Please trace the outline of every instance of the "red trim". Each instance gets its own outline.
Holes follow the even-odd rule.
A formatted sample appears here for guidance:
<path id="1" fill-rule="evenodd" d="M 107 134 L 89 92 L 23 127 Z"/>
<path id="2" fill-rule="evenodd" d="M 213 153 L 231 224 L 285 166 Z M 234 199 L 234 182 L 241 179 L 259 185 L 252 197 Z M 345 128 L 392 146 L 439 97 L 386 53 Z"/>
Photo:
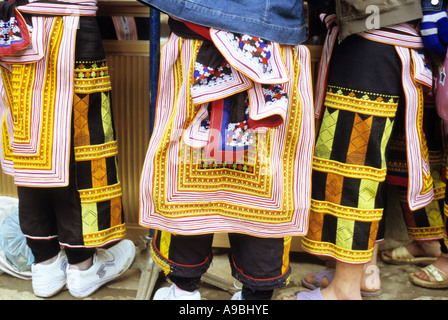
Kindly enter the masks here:
<path id="1" fill-rule="evenodd" d="M 263 279 L 259 279 L 251 277 L 246 275 L 237 267 L 233 257 L 233 254 L 232 256 L 232 263 L 235 268 L 236 269 L 245 277 L 252 280 L 257 281 L 269 281 L 278 279 L 282 277 L 288 272 L 289 268 L 282 274 L 279 276 L 271 278 Z"/>
<path id="2" fill-rule="evenodd" d="M 283 118 L 279 115 L 272 115 L 272 116 L 258 120 L 248 119 L 247 124 L 248 122 L 249 128 L 253 129 L 265 127 L 270 128 L 274 128 L 280 126 L 284 122 Z"/>
<path id="3" fill-rule="evenodd" d="M 190 22 L 184 21 L 182 21 L 188 28 L 200 35 L 209 40 L 212 40 L 210 34 L 209 28 L 195 24 Z"/>
<path id="4" fill-rule="evenodd" d="M 220 162 L 236 162 L 241 159 L 242 159 L 247 150 L 235 151 L 222 151 L 219 149 L 220 145 L 221 128 L 222 122 L 222 117 L 224 105 L 224 99 L 220 99 L 212 102 L 212 111 L 210 116 L 209 135 L 209 140 L 207 145 L 204 150 L 206 156 L 214 159 Z"/>
<path id="5" fill-rule="evenodd" d="M 386 180 L 388 184 L 396 185 L 401 186 L 407 186 L 408 184 L 408 178 L 406 177 L 399 177 L 391 175 L 388 175 Z"/>
<path id="6" fill-rule="evenodd" d="M 26 48 L 30 45 L 31 41 L 30 33 L 29 32 L 25 21 L 23 17 L 20 12 L 16 9 L 15 10 L 17 23 L 21 32 L 22 37 L 22 41 L 11 45 L 11 46 L 4 48 L 0 48 L 0 55 L 8 56 L 12 56 L 13 55 L 18 51 L 22 50 Z"/>

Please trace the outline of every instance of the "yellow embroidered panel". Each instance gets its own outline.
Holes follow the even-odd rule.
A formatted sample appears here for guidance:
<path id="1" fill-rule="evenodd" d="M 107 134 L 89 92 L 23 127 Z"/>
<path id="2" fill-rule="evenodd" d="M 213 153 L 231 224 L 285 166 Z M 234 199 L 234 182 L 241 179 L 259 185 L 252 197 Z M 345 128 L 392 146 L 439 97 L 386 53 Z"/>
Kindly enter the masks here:
<path id="1" fill-rule="evenodd" d="M 192 66 L 188 72 L 189 78 L 186 83 L 192 83 L 193 67 L 198 48 L 201 42 L 192 40 L 192 50 L 191 61 L 185 61 L 177 58 L 173 71 L 175 80 L 172 88 L 175 99 L 172 104 L 174 108 L 158 145 L 154 160 L 155 168 L 152 193 L 157 213 L 172 218 L 199 216 L 215 214 L 238 219 L 276 223 L 290 221 L 292 211 L 296 204 L 291 191 L 276 195 L 273 186 L 273 176 L 281 174 L 283 183 L 282 190 L 293 190 L 296 182 L 294 178 L 296 153 L 296 149 L 301 129 L 302 102 L 298 88 L 298 78 L 300 66 L 296 58 L 295 50 L 287 49 L 293 57 L 293 69 L 294 78 L 291 84 L 291 103 L 285 130 L 285 136 L 281 138 L 284 144 L 279 153 L 272 154 L 277 151 L 279 129 L 270 129 L 265 133 L 255 133 L 255 143 L 247 152 L 241 161 L 234 163 L 223 162 L 219 163 L 205 156 L 203 150 L 199 148 L 193 148 L 185 144 L 180 137 L 182 130 L 176 129 L 176 121 L 179 121 L 178 117 L 185 117 L 185 125 L 183 129 L 187 128 L 194 119 L 200 107 L 193 104 L 189 90 L 179 86 L 183 83 L 183 70 L 186 64 Z M 282 206 L 276 210 L 266 210 L 255 205 L 242 202 L 234 205 L 223 197 L 219 201 L 216 196 L 221 190 L 225 193 L 245 194 L 269 201 L 273 197 L 282 197 Z M 180 201 L 167 201 L 167 195 L 175 191 L 180 193 L 197 192 L 202 192 L 204 201 L 200 202 Z M 274 170 L 272 166 L 273 161 L 281 164 L 280 172 Z M 213 200 L 209 202 L 209 194 L 213 195 Z M 172 152 L 176 147 L 177 153 Z"/>
<path id="2" fill-rule="evenodd" d="M 354 230 L 355 222 L 354 220 L 344 219 L 338 219 L 337 226 L 337 231 L 336 229 L 337 234 L 336 241 L 335 245 L 339 248 L 348 249 L 346 250 L 351 250 L 353 241 L 354 241 Z"/>
<path id="3" fill-rule="evenodd" d="M 427 145 L 425 134 L 423 128 L 424 103 L 424 98 L 423 89 L 421 85 L 417 85 L 416 87 L 418 91 L 418 99 L 419 99 L 418 103 L 417 124 L 418 136 L 421 153 L 422 160 L 429 164 L 429 151 Z M 433 180 L 429 170 L 427 171 L 422 168 L 421 170 L 422 172 L 423 185 L 420 194 L 426 194 L 433 190 Z"/>
<path id="4" fill-rule="evenodd" d="M 86 246 L 98 246 L 124 236 L 126 228 L 123 222 L 122 203 L 122 193 L 121 184 L 119 180 L 117 166 L 118 148 L 115 136 L 112 118 L 112 107 L 110 98 L 111 86 L 107 64 L 104 60 L 90 60 L 76 61 L 75 68 L 74 95 L 74 149 L 78 178 L 78 190 L 80 197 L 83 214 L 83 233 Z"/>
<path id="5" fill-rule="evenodd" d="M 346 163 L 356 165 L 364 165 L 367 151 L 367 147 L 369 142 L 372 125 L 372 117 L 368 117 L 368 118 L 364 120 L 357 113 L 353 124 L 352 135 L 350 139 L 350 144 L 347 153 Z"/>
<path id="6" fill-rule="evenodd" d="M 358 206 L 361 209 L 374 209 L 375 207 L 375 201 L 376 199 L 379 186 L 379 182 L 370 180 L 362 179 L 360 184 L 359 191 L 360 191 L 359 195 L 359 199 Z"/>
<path id="7" fill-rule="evenodd" d="M 75 95 L 74 98 L 74 146 L 83 146 L 90 145 L 90 137 L 88 123 L 89 98 L 89 95 L 82 97 Z"/>
<path id="8" fill-rule="evenodd" d="M 434 201 L 425 207 L 425 209 L 430 227 L 438 227 L 443 226 L 443 221 L 441 212 L 438 201 Z"/>
<path id="9" fill-rule="evenodd" d="M 339 260 L 345 261 L 349 263 L 364 263 L 370 260 L 372 255 L 373 249 L 363 251 L 359 250 L 353 250 L 337 247 L 334 243 L 314 241 L 307 238 L 302 238 L 302 246 L 304 250 L 315 253 L 321 255 L 327 256 L 331 256 Z"/>
<path id="10" fill-rule="evenodd" d="M 154 247 L 154 245 L 151 245 L 150 249 L 151 255 L 154 260 L 155 263 L 161 268 L 165 275 L 167 275 L 170 273 L 171 269 L 170 265 L 164 259 L 160 258 L 160 255 Z"/>
<path id="11" fill-rule="evenodd" d="M 98 231 L 98 215 L 96 203 L 87 203 L 82 204 L 82 215 L 83 229 L 83 233 L 86 234 L 93 233 Z"/>
<path id="12" fill-rule="evenodd" d="M 334 138 L 339 112 L 338 110 L 334 111 L 335 112 L 330 113 L 327 107 L 324 112 L 324 115 L 315 147 L 314 156 L 318 158 L 326 159 L 330 159 Z"/>
<path id="13" fill-rule="evenodd" d="M 2 76 L 11 110 L 14 125 L 13 142 L 26 148 L 32 148 L 29 144 L 32 140 L 32 136 L 40 138 L 34 138 L 34 141 L 39 141 L 37 149 L 32 152 L 22 153 L 16 153 L 8 143 L 10 141 L 3 141 L 3 148 L 5 160 L 13 162 L 16 169 L 29 169 L 48 170 L 53 167 L 52 158 L 52 151 L 54 118 L 56 99 L 56 90 L 58 78 L 58 60 L 59 48 L 64 30 L 62 18 L 55 18 L 47 50 L 47 54 L 44 58 L 46 61 L 45 77 L 42 77 L 42 71 L 36 69 L 36 63 L 24 64 L 13 64 L 11 73 L 2 68 Z M 33 134 L 31 127 L 31 119 L 35 117 L 40 119 L 38 127 L 34 129 L 39 131 Z M 42 88 L 38 91 L 35 86 L 38 81 Z M 3 125 L 4 134 L 9 137 L 9 134 L 4 131 L 8 129 Z M 34 101 L 36 98 L 41 101 Z"/>
<path id="14" fill-rule="evenodd" d="M 112 120 L 110 98 L 109 94 L 102 92 L 101 95 L 101 106 L 102 104 L 101 112 L 104 131 L 105 138 L 105 142 L 109 142 L 114 141 L 114 130 L 112 124 Z"/>
<path id="15" fill-rule="evenodd" d="M 284 252 L 282 261 L 283 261 L 282 269 L 281 273 L 283 274 L 287 271 L 290 266 L 289 262 L 290 260 L 290 250 L 292 239 L 293 238 L 289 236 L 284 238 Z"/>
<path id="16" fill-rule="evenodd" d="M 371 167 L 366 166 L 350 165 L 334 161 L 329 160 L 321 159 L 315 157 L 313 161 L 313 169 L 319 171 L 332 173 L 341 175 L 347 177 L 359 179 L 368 179 L 380 182 L 384 180 L 386 176 L 387 170 L 386 168 L 382 169 L 378 169 Z"/>
<path id="17" fill-rule="evenodd" d="M 84 242 L 86 246 L 95 247 L 103 245 L 108 242 L 121 239 L 125 236 L 126 232 L 125 224 L 120 224 L 107 229 L 92 233 L 88 234 L 84 234 Z"/>
<path id="18" fill-rule="evenodd" d="M 79 190 L 82 203 L 91 203 L 108 200 L 118 197 L 122 195 L 121 187 L 120 183 L 116 183 L 118 184 L 84 190 Z"/>
<path id="19" fill-rule="evenodd" d="M 7 71 L 2 69 L 2 72 L 5 84 L 7 88 L 8 99 L 11 103 L 11 110 L 14 126 L 14 141 L 28 143 L 31 141 L 31 108 L 33 96 L 33 86 L 36 76 L 35 72 L 36 70 L 36 64 L 15 65 L 12 66 L 12 72 L 10 76 Z"/>
<path id="20" fill-rule="evenodd" d="M 395 117 L 398 105 L 398 97 L 396 96 L 374 94 L 374 99 L 371 98 L 372 94 L 367 92 L 360 91 L 333 86 L 328 86 L 325 101 L 325 106 L 333 108 L 358 113 L 375 116 L 386 117 Z"/>
<path id="21" fill-rule="evenodd" d="M 99 188 L 105 186 L 107 186 L 107 170 L 105 160 L 105 158 L 99 158 L 101 159 L 93 160 L 91 163 L 94 170 L 92 170 L 92 187 L 95 188 Z"/>
<path id="22" fill-rule="evenodd" d="M 76 88 L 77 93 L 81 93 L 86 94 L 96 92 L 102 92 L 111 90 L 111 85 L 109 73 L 107 64 L 105 60 L 100 60 L 98 61 L 80 61 L 75 68 L 75 79 L 74 85 L 77 89 Z"/>
<path id="23" fill-rule="evenodd" d="M 122 201 L 121 197 L 111 198 L 111 200 L 110 223 L 111 226 L 117 226 L 122 224 L 122 214 L 123 210 L 122 205 Z"/>
<path id="24" fill-rule="evenodd" d="M 164 231 L 159 231 L 161 232 L 160 241 L 160 253 L 165 259 L 169 260 L 170 258 L 169 250 L 170 248 L 172 234 L 168 232 Z"/>
<path id="25" fill-rule="evenodd" d="M 327 176 L 326 186 L 325 191 L 325 200 L 331 203 L 340 204 L 341 202 L 342 194 L 342 190 L 344 179 L 344 177 L 340 175 L 332 173 L 328 173 Z"/>
<path id="26" fill-rule="evenodd" d="M 91 161 L 100 158 L 104 158 L 116 156 L 118 155 L 118 150 L 117 141 L 107 143 L 98 145 L 92 145 L 77 147 L 75 147 L 75 161 Z"/>
<path id="27" fill-rule="evenodd" d="M 340 205 L 329 202 L 323 201 L 312 200 L 311 211 L 323 214 L 330 214 L 339 218 L 356 220 L 360 221 L 373 222 L 378 221 L 382 218 L 383 209 L 374 209 L 354 208 Z"/>
<path id="28" fill-rule="evenodd" d="M 388 165 L 386 159 L 386 148 L 391 136 L 394 123 L 394 121 L 388 118 L 386 121 L 386 124 L 385 129 L 383 133 L 381 144 L 381 151 L 382 159 L 381 164 L 382 162 L 382 168 L 387 168 Z"/>

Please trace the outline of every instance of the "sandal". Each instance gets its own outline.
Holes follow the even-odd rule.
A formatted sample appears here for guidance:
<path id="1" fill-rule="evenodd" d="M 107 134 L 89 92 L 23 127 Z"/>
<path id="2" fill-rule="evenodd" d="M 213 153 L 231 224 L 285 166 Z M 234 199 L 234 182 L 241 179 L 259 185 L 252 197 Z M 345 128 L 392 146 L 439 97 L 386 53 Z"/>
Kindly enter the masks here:
<path id="1" fill-rule="evenodd" d="M 329 284 L 333 279 L 334 275 L 334 270 L 323 270 L 318 272 L 317 273 L 313 278 L 313 282 L 307 282 L 305 279 L 306 276 L 302 277 L 302 282 L 303 286 L 309 289 L 314 290 L 318 288 L 322 288 L 322 280 L 323 278 L 327 278 Z M 307 274 L 307 275 L 315 273 L 316 272 L 312 272 Z"/>
<path id="2" fill-rule="evenodd" d="M 381 252 L 381 257 L 383 261 L 390 264 L 399 265 L 407 264 L 414 265 L 418 265 L 425 266 L 430 264 L 437 260 L 437 257 L 416 257 L 411 254 L 406 247 L 402 246 L 392 249 L 392 257 L 386 255 L 385 251 Z"/>
<path id="3" fill-rule="evenodd" d="M 411 282 L 421 287 L 437 289 L 448 288 L 448 275 L 443 271 L 432 264 L 431 264 L 421 269 L 421 271 L 425 272 L 428 276 L 430 280 L 424 280 L 418 277 L 413 274 L 410 275 Z"/>
<path id="4" fill-rule="evenodd" d="M 318 272 L 317 273 L 313 279 L 313 283 L 305 281 L 305 277 L 306 276 L 302 277 L 302 282 L 303 286 L 309 289 L 314 290 L 318 288 L 322 288 L 322 280 L 323 278 L 327 278 L 329 284 L 332 280 L 334 276 L 334 270 L 323 270 Z M 361 296 L 366 297 L 372 297 L 377 296 L 382 293 L 382 289 L 378 289 L 373 291 L 361 290 Z M 316 272 L 312 272 L 308 274 L 312 274 Z"/>
<path id="5" fill-rule="evenodd" d="M 296 300 L 325 300 L 322 295 L 320 288 L 317 288 L 317 289 L 310 291 L 302 291 L 298 293 L 297 292 Z"/>

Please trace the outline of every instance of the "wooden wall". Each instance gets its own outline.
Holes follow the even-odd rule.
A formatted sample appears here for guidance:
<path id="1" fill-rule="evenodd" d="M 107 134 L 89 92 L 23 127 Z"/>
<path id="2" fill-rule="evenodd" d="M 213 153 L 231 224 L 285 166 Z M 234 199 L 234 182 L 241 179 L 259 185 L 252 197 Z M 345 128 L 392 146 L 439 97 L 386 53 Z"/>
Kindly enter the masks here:
<path id="1" fill-rule="evenodd" d="M 128 228 L 128 236 L 134 238 L 142 233 L 138 225 L 139 207 L 139 186 L 140 174 L 143 164 L 149 140 L 149 64 L 148 43 L 131 43 L 121 46 L 113 43 L 105 43 L 112 84 L 112 99 L 119 154 L 119 175 L 123 192 L 123 205 L 125 217 Z"/>

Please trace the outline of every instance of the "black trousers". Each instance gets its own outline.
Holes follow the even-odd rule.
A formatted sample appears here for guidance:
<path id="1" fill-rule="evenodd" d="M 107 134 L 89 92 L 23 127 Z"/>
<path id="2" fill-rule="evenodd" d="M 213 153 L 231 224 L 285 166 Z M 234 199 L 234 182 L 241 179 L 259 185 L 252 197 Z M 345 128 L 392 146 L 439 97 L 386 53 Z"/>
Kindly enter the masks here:
<path id="1" fill-rule="evenodd" d="M 27 239 L 27 243 L 33 253 L 36 263 L 44 261 L 58 254 L 61 244 L 65 247 L 68 260 L 70 264 L 75 264 L 83 261 L 91 257 L 96 250 L 92 248 L 76 247 L 83 244 L 82 235 L 81 211 L 76 199 L 79 199 L 78 192 L 73 186 L 69 185 L 68 187 L 60 188 L 40 188 L 18 187 L 19 205 L 19 218 L 21 229 Z"/>
<path id="2" fill-rule="evenodd" d="M 35 258 L 35 264 L 51 258 L 58 254 L 61 245 L 65 247 L 67 257 L 70 264 L 75 264 L 86 260 L 94 254 L 95 249 L 83 247 L 82 218 L 82 214 L 79 193 L 76 188 L 76 185 L 73 150 L 72 151 L 69 172 L 69 183 L 68 187 L 46 188 L 22 187 L 18 185 L 19 209 L 19 220 L 21 229 Z"/>
<path id="3" fill-rule="evenodd" d="M 243 299 L 270 299 L 275 288 L 283 287 L 288 283 L 291 271 L 289 264 L 289 238 L 261 238 L 248 235 L 231 233 L 229 237 L 230 247 L 229 260 L 233 277 L 243 284 Z M 156 231 L 153 240 L 151 249 L 154 259 L 168 275 L 171 281 L 182 289 L 189 291 L 195 291 L 199 286 L 201 276 L 206 272 L 212 261 L 213 257 L 212 252 L 213 234 L 197 235 L 176 235 L 163 231 Z"/>

